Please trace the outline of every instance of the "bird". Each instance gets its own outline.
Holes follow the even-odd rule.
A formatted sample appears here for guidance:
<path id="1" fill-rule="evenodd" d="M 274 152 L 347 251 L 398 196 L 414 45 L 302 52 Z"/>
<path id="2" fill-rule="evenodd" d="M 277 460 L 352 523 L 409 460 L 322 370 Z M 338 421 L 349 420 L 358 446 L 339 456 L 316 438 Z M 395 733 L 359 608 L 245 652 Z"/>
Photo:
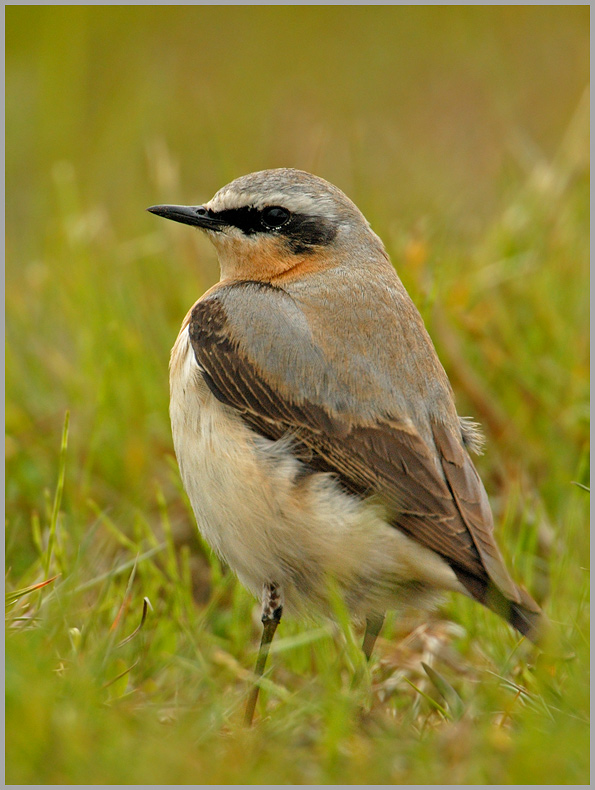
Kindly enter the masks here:
<path id="1" fill-rule="evenodd" d="M 170 414 L 174 447 L 184 487 L 204 539 L 262 605 L 262 637 L 244 720 L 251 725 L 271 642 L 284 612 L 305 617 L 315 612 L 332 617 L 330 586 L 339 591 L 353 619 L 365 626 L 363 650 L 369 660 L 387 611 L 410 603 L 431 608 L 440 591 L 459 592 L 493 610 L 524 636 L 535 642 L 543 618 L 540 608 L 527 591 L 512 580 L 494 537 L 494 523 L 487 494 L 470 456 L 481 449 L 482 436 L 475 422 L 457 415 L 453 391 L 422 318 L 403 285 L 380 239 L 357 206 L 337 187 L 318 176 L 290 167 L 248 173 L 232 181 L 201 206 L 155 205 L 148 212 L 202 230 L 216 248 L 221 279 L 197 300 L 185 317 L 170 357 Z"/>

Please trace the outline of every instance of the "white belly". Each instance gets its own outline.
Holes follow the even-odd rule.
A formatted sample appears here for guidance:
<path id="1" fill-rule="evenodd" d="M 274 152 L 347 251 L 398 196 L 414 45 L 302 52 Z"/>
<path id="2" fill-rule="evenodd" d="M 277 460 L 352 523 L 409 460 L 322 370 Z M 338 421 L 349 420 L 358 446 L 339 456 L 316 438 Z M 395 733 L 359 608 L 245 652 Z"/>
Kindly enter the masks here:
<path id="1" fill-rule="evenodd" d="M 451 568 L 439 557 L 387 524 L 379 507 L 347 494 L 329 474 L 298 475 L 302 464 L 291 455 L 289 441 L 271 442 L 249 429 L 233 409 L 220 403 L 210 392 L 197 365 L 185 324 L 172 351 L 170 411 L 174 444 L 183 482 L 203 537 L 253 594 L 260 598 L 263 584 L 273 582 L 281 586 L 287 610 L 311 611 L 312 607 L 325 608 L 329 577 L 337 583 L 354 615 L 361 617 L 393 607 L 401 600 L 418 596 L 433 589 L 462 590 Z"/>

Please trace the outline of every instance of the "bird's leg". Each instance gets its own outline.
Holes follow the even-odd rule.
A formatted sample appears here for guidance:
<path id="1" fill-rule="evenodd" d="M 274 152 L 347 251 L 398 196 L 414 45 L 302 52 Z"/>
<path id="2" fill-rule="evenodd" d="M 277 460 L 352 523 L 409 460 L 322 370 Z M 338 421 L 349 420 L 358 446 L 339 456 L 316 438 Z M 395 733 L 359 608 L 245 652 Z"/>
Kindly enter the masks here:
<path id="1" fill-rule="evenodd" d="M 258 681 L 262 677 L 269 651 L 270 645 L 282 616 L 283 604 L 280 588 L 276 583 L 265 583 L 263 589 L 262 614 L 263 631 L 257 659 L 254 672 Z M 245 712 L 245 726 L 251 726 L 259 691 L 259 686 L 257 681 L 250 693 Z"/>
<path id="2" fill-rule="evenodd" d="M 370 660 L 375 643 L 384 622 L 384 613 L 380 614 L 371 614 L 366 617 L 366 628 L 362 648 L 367 660 Z"/>

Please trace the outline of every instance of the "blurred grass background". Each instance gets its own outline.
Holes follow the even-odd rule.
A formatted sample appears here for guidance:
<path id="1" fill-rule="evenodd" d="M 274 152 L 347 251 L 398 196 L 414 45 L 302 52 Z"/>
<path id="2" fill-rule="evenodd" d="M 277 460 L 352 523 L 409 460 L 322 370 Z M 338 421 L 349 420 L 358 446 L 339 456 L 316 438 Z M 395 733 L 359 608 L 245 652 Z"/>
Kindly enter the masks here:
<path id="1" fill-rule="evenodd" d="M 581 784 L 588 776 L 588 493 L 572 481 L 588 486 L 589 8 L 580 6 L 414 7 L 10 6 L 6 8 L 6 587 L 13 594 L 7 617 L 7 782 L 28 784 L 117 783 Z M 219 277 L 214 253 L 200 234 L 155 220 L 143 210 L 156 202 L 201 203 L 239 174 L 279 165 L 308 169 L 338 185 L 358 204 L 384 241 L 409 292 L 419 306 L 455 389 L 459 411 L 480 419 L 488 437 L 487 453 L 478 463 L 495 511 L 499 539 L 513 572 L 543 601 L 556 633 L 549 650 L 535 654 L 491 614 L 464 600 L 448 600 L 428 625 L 410 633 L 398 617 L 388 623 L 370 672 L 351 645 L 351 629 L 283 622 L 256 729 L 248 733 L 238 724 L 260 630 L 251 600 L 201 544 L 180 487 L 169 433 L 167 369 L 169 351 L 188 306 Z M 153 605 L 139 634 L 117 647 L 138 624 L 145 595 Z M 39 591 L 19 592 L 59 573 L 58 579 Z M 66 412 L 70 418 L 67 442 L 62 439 Z"/>

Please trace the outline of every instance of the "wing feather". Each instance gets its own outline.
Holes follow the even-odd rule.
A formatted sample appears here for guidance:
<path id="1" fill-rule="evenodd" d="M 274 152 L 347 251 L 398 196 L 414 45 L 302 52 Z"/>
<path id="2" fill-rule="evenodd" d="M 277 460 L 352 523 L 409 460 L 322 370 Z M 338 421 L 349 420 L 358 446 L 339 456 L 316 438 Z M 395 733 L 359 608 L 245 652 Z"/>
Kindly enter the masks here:
<path id="1" fill-rule="evenodd" d="M 486 603 L 489 589 L 495 585 L 502 599 L 534 611 L 540 610 L 525 592 L 519 590 L 508 574 L 493 537 L 493 519 L 483 484 L 460 440 L 440 421 L 432 424 L 435 447 L 429 447 L 409 422 L 380 416 L 375 423 L 349 421 L 304 398 L 294 401 L 282 395 L 267 372 L 253 360 L 239 337 L 233 336 L 223 301 L 214 293 L 194 306 L 189 325 L 189 334 L 196 359 L 214 396 L 237 411 L 251 428 L 265 437 L 276 440 L 288 435 L 294 437 L 297 453 L 315 470 L 333 473 L 346 489 L 359 496 L 375 495 L 386 505 L 392 525 L 448 560 L 461 581 L 474 596 Z"/>

